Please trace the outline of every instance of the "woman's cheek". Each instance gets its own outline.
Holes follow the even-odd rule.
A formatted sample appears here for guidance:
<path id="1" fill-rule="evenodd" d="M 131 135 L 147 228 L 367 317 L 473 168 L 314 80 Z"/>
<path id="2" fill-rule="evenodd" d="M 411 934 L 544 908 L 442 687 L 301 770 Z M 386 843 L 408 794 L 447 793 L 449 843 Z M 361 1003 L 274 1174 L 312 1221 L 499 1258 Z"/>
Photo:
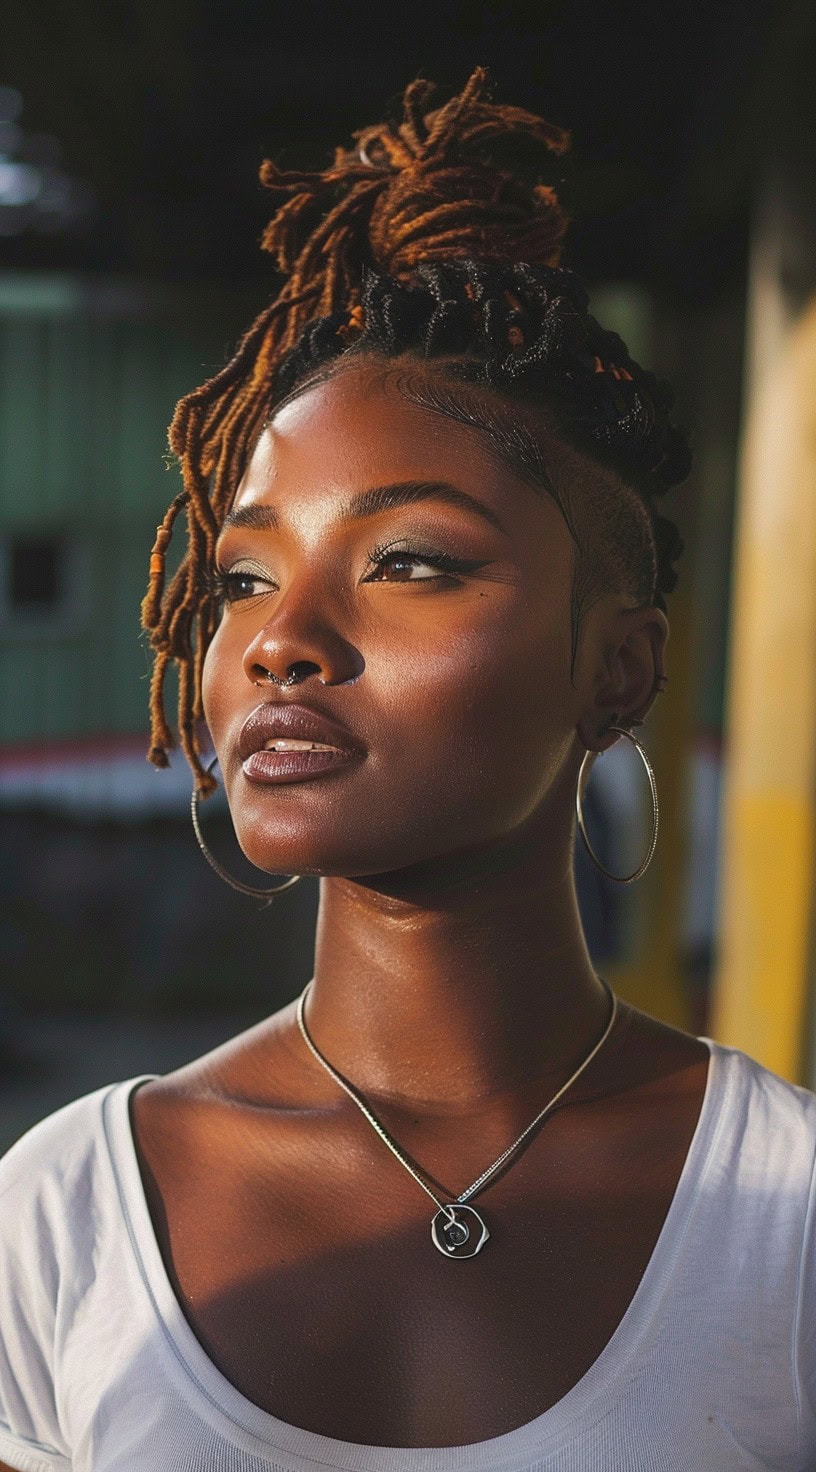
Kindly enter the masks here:
<path id="1" fill-rule="evenodd" d="M 202 703 L 206 724 L 214 744 L 218 748 L 222 727 L 229 715 L 228 702 L 232 682 L 229 677 L 229 665 L 225 657 L 225 626 L 223 619 L 216 629 L 206 652 L 202 669 Z"/>

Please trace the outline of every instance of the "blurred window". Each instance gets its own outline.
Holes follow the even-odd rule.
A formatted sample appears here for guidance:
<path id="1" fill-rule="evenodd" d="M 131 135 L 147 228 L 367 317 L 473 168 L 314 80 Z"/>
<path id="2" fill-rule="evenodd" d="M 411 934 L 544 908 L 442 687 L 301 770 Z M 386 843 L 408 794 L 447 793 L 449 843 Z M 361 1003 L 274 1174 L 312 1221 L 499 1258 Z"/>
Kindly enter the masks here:
<path id="1" fill-rule="evenodd" d="M 33 610 L 55 612 L 62 602 L 65 576 L 63 539 L 55 536 L 15 538 L 10 544 L 8 597 L 10 610 L 25 612 Z"/>
<path id="2" fill-rule="evenodd" d="M 88 583 L 83 549 L 74 538 L 62 532 L 27 530 L 0 537 L 0 633 L 4 638 L 29 635 L 79 632 L 88 603 Z"/>

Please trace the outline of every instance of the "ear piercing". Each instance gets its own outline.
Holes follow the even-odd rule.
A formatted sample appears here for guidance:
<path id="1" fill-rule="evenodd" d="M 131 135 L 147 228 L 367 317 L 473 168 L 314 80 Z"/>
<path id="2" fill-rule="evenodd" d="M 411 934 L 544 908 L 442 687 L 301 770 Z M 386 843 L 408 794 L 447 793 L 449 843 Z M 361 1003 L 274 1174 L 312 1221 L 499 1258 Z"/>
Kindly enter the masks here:
<path id="1" fill-rule="evenodd" d="M 634 882 L 643 874 L 650 863 L 656 847 L 658 827 L 658 800 L 655 776 L 647 755 L 641 744 L 629 730 L 615 725 L 608 728 L 614 730 L 633 744 L 644 765 L 649 780 L 652 810 L 652 832 L 647 852 L 641 864 L 629 875 L 619 876 L 612 873 L 601 863 L 593 849 L 585 826 L 582 802 L 592 765 L 600 753 L 593 750 L 586 750 L 579 772 L 575 798 L 577 822 L 584 843 L 591 858 L 599 870 L 608 878 L 618 883 L 627 884 Z"/>

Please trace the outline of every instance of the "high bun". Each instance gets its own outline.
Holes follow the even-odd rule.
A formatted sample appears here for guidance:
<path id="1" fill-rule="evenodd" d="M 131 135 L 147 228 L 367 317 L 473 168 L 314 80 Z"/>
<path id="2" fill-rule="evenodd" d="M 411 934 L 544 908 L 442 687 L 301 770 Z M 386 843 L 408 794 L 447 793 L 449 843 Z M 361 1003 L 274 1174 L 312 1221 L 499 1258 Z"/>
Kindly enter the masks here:
<path id="1" fill-rule="evenodd" d="M 217 785 L 201 764 L 195 725 L 202 718 L 201 679 L 204 656 L 217 626 L 219 606 L 210 586 L 215 543 L 256 439 L 274 406 L 314 375 L 361 353 L 439 360 L 437 390 L 407 379 L 404 391 L 431 409 L 467 420 L 469 410 L 442 384 L 472 384 L 494 395 L 548 409 L 561 437 L 605 468 L 606 520 L 618 542 L 618 565 L 637 564 L 628 581 L 632 595 L 663 608 L 677 577 L 672 564 L 684 547 L 675 526 L 655 511 L 652 499 L 685 477 L 690 466 L 687 442 L 669 420 L 670 392 L 632 360 L 619 336 L 604 331 L 588 312 L 587 293 L 577 277 L 558 263 L 568 222 L 548 175 L 569 144 L 569 134 L 530 112 L 488 100 L 488 72 L 479 66 L 461 92 L 441 107 L 429 107 L 436 86 L 418 78 L 404 92 L 401 120 L 360 129 L 352 149 L 337 148 L 332 165 L 319 174 L 283 170 L 265 161 L 260 177 L 279 203 L 261 241 L 287 279 L 278 295 L 250 326 L 231 361 L 208 382 L 179 401 L 170 429 L 170 445 L 181 464 L 183 484 L 158 530 L 141 617 L 156 655 L 150 692 L 151 762 L 164 767 L 175 741 L 163 709 L 163 682 L 171 658 L 179 667 L 179 736 L 201 796 Z M 164 557 L 176 515 L 187 512 L 188 548 L 173 580 L 164 587 Z M 585 568 L 573 592 L 573 659 L 580 614 L 598 588 Z M 520 470 L 534 480 L 539 459 L 534 444 L 521 452 Z M 544 488 L 557 499 L 577 542 L 571 512 L 544 475 Z"/>

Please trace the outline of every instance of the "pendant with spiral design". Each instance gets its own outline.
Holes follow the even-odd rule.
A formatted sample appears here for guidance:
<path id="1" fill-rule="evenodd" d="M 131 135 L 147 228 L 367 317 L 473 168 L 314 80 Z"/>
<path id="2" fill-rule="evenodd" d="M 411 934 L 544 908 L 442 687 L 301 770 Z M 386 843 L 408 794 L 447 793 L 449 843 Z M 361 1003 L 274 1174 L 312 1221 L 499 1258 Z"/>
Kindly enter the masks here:
<path id="1" fill-rule="evenodd" d="M 484 1220 L 474 1208 L 455 1201 L 436 1213 L 431 1224 L 431 1236 L 434 1244 L 445 1257 L 456 1260 L 472 1258 L 480 1251 L 487 1241 L 490 1234 Z"/>

